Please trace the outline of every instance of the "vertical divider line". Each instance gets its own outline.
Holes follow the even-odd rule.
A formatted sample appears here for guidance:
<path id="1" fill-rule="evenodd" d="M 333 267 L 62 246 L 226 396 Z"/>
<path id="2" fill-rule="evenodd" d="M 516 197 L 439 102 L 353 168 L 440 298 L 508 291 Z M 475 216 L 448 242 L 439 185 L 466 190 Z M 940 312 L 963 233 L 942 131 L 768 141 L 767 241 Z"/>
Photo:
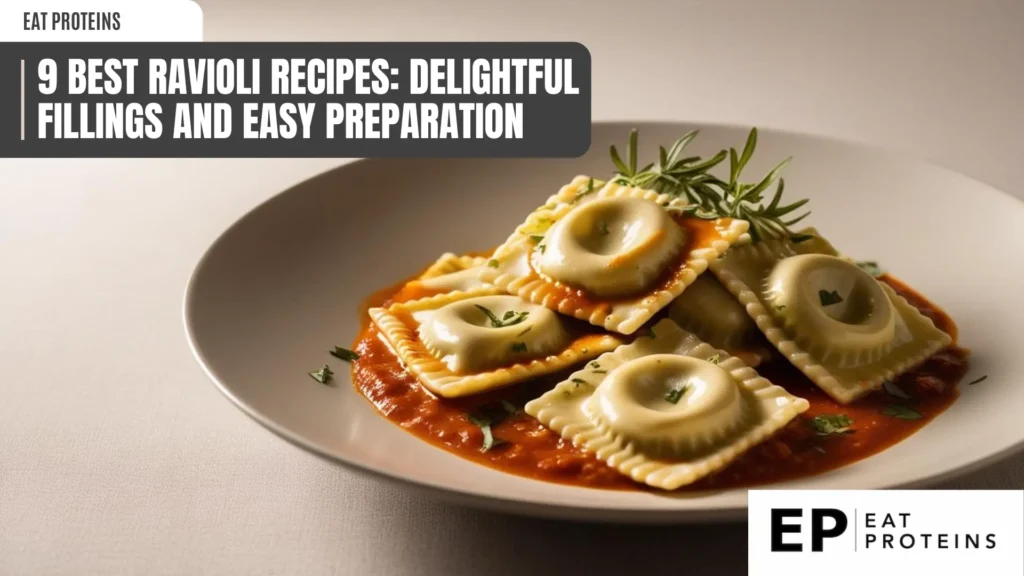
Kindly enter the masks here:
<path id="1" fill-rule="evenodd" d="M 25 61 L 23 58 L 20 62 L 21 72 L 20 78 L 21 80 L 21 140 L 25 141 Z"/>

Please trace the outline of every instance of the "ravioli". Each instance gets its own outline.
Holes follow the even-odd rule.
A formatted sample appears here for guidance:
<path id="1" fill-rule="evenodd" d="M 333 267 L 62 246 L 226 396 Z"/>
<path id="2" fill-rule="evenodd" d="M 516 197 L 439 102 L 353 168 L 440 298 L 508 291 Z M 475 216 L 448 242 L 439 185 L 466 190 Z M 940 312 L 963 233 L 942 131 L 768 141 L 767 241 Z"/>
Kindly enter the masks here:
<path id="1" fill-rule="evenodd" d="M 793 365 L 838 402 L 850 403 L 917 365 L 952 342 L 952 338 L 887 285 L 860 268 L 850 259 L 842 256 L 811 228 L 811 240 L 797 243 L 787 240 L 766 240 L 731 250 L 727 256 L 711 264 L 712 271 L 745 308 L 768 339 Z"/>
<path id="2" fill-rule="evenodd" d="M 479 280 L 479 272 L 489 258 L 465 255 L 459 256 L 453 253 L 445 253 L 420 276 L 415 282 L 427 290 L 439 293 L 459 291 L 470 291 L 485 287 L 485 283 Z"/>
<path id="3" fill-rule="evenodd" d="M 621 340 L 613 336 L 595 333 L 584 324 L 564 318 L 547 308 L 507 294 L 496 294 L 494 290 L 485 288 L 473 291 L 456 291 L 369 310 L 370 317 L 404 365 L 431 392 L 448 398 L 471 395 L 551 373 L 590 359 L 621 344 Z"/>
<path id="4" fill-rule="evenodd" d="M 738 356 L 746 363 L 755 367 L 770 356 L 771 347 L 744 308 L 712 274 L 702 274 L 668 307 L 668 317 L 685 329 L 693 333 L 702 340 L 733 355 Z"/>
<path id="5" fill-rule="evenodd" d="M 792 395 L 762 377 L 736 357 L 703 342 L 668 319 L 662 319 L 645 336 L 602 356 L 544 395 L 526 404 L 525 411 L 549 428 L 636 481 L 670 491 L 722 469 L 754 445 L 764 441 L 809 407 L 808 401 Z"/>
<path id="6" fill-rule="evenodd" d="M 713 261 L 746 234 L 748 222 L 726 218 L 707 220 L 685 214 L 687 203 L 679 198 L 649 190 L 599 182 L 580 175 L 530 215 L 496 251 L 488 265 L 481 270 L 480 279 L 514 295 L 615 332 L 631 334 L 683 292 Z"/>

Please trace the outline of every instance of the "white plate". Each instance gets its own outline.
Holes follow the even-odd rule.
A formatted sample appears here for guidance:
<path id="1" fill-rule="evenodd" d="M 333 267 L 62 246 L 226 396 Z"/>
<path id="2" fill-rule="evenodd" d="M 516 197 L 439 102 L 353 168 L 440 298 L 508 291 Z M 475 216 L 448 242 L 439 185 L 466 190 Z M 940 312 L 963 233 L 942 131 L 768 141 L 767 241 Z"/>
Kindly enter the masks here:
<path id="1" fill-rule="evenodd" d="M 367 295 L 417 272 L 442 253 L 484 249 L 501 243 L 523 216 L 577 174 L 610 175 L 608 143 L 624 144 L 631 123 L 594 124 L 591 152 L 576 160 L 371 160 L 348 164 L 297 185 L 253 210 L 223 234 L 199 263 L 188 287 L 184 309 L 187 333 L 196 356 L 222 392 L 255 420 L 293 443 L 345 465 L 461 502 L 515 513 L 608 521 L 687 522 L 744 516 L 747 493 L 745 489 L 673 496 L 576 488 L 520 478 L 471 463 L 421 441 L 385 420 L 350 384 L 347 367 L 325 354 L 332 345 L 350 346 L 360 326 L 359 305 Z M 962 388 L 962 397 L 947 411 L 911 438 L 876 456 L 823 475 L 773 486 L 798 489 L 877 488 L 926 484 L 982 465 L 1024 445 L 1024 389 L 1017 376 L 1024 373 L 1024 266 L 1024 204 L 975 180 L 926 164 L 827 139 L 763 129 L 751 172 L 765 171 L 787 155 L 795 158 L 785 172 L 787 197 L 811 197 L 809 220 L 843 251 L 857 258 L 879 260 L 885 267 L 945 308 L 961 327 L 961 343 L 975 351 L 968 379 L 987 373 L 984 384 Z M 693 145 L 702 154 L 743 144 L 747 128 L 659 123 L 639 125 L 642 157 L 652 158 L 658 144 L 668 144 L 691 127 L 703 130 Z M 335 387 L 320 386 L 306 374 L 328 362 L 336 369 Z"/>

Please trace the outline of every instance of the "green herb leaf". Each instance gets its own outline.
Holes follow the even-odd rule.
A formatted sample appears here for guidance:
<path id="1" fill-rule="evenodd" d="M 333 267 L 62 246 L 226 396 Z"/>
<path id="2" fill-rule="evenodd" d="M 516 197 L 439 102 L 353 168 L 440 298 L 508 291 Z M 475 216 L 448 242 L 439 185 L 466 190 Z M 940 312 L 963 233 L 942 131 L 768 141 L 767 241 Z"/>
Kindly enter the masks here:
<path id="1" fill-rule="evenodd" d="M 483 434 L 483 440 L 480 451 L 487 452 L 497 446 L 505 442 L 493 437 L 492 424 L 489 420 L 471 413 L 468 417 L 469 421 L 478 427 Z"/>
<path id="2" fill-rule="evenodd" d="M 799 244 L 811 240 L 815 238 L 815 236 L 810 234 L 795 234 L 789 237 L 790 241 L 794 244 Z"/>
<path id="3" fill-rule="evenodd" d="M 590 361 L 590 366 L 595 369 L 599 369 L 600 368 L 600 364 L 596 361 L 592 361 L 591 363 Z"/>
<path id="4" fill-rule="evenodd" d="M 544 236 L 542 235 L 530 235 L 530 240 L 535 243 L 533 244 L 538 244 L 544 240 Z"/>
<path id="5" fill-rule="evenodd" d="M 352 362 L 357 360 L 361 357 L 353 351 L 339 346 L 335 346 L 333 351 L 329 351 L 331 355 L 343 361 Z"/>
<path id="6" fill-rule="evenodd" d="M 494 259 L 490 259 L 487 263 L 487 266 L 491 268 L 498 268 L 500 264 L 498 260 Z"/>
<path id="7" fill-rule="evenodd" d="M 577 202 L 584 197 L 593 193 L 596 192 L 594 179 L 590 177 L 586 190 L 578 191 L 569 204 L 573 204 Z"/>
<path id="8" fill-rule="evenodd" d="M 492 327 L 497 328 L 502 328 L 516 325 L 524 321 L 530 313 L 527 311 L 517 312 L 508 310 L 500 320 L 490 309 L 478 304 L 473 305 L 485 314 L 490 322 Z"/>
<path id="9" fill-rule="evenodd" d="M 645 332 L 646 336 L 654 340 L 657 336 L 654 330 L 654 326 L 649 326 Z"/>
<path id="10" fill-rule="evenodd" d="M 882 414 L 893 418 L 907 420 L 916 420 L 922 418 L 921 414 L 915 410 L 909 407 L 897 404 L 893 404 L 883 408 L 881 412 Z"/>
<path id="11" fill-rule="evenodd" d="M 715 354 L 707 358 L 707 361 L 711 363 L 716 365 L 720 363 L 720 356 L 719 354 Z"/>
<path id="12" fill-rule="evenodd" d="M 510 347 L 511 351 L 515 353 L 523 353 L 527 352 L 527 345 L 522 342 L 513 342 Z"/>
<path id="13" fill-rule="evenodd" d="M 687 385 L 673 387 L 667 392 L 664 398 L 668 402 L 672 404 L 677 404 L 688 389 L 690 387 Z"/>
<path id="14" fill-rule="evenodd" d="M 570 381 L 575 384 L 577 388 L 580 386 L 585 385 L 589 386 L 590 384 L 586 381 L 582 379 L 578 378 L 572 378 Z"/>
<path id="15" fill-rule="evenodd" d="M 876 278 L 880 277 L 885 274 L 884 270 L 880 267 L 878 263 L 873 261 L 860 261 L 855 263 L 862 269 L 870 274 Z"/>
<path id="16" fill-rule="evenodd" d="M 516 406 L 506 400 L 502 400 L 498 403 L 492 403 L 481 406 L 466 416 L 469 421 L 481 429 L 484 437 L 480 452 L 486 452 L 507 442 L 493 436 L 493 429 L 510 417 L 520 414 L 521 412 Z"/>
<path id="17" fill-rule="evenodd" d="M 597 374 L 606 374 L 609 372 L 606 370 L 592 370 L 592 373 Z"/>
<path id="18" fill-rule="evenodd" d="M 817 435 L 824 436 L 835 434 L 845 434 L 854 432 L 851 428 L 853 421 L 850 417 L 844 414 L 829 414 L 825 415 L 820 415 L 806 421 L 809 427 L 813 429 Z"/>
<path id="19" fill-rule="evenodd" d="M 485 307 L 475 303 L 475 307 L 485 314 L 491 323 L 492 327 L 502 327 L 502 321 L 494 315 L 492 311 Z"/>
<path id="20" fill-rule="evenodd" d="M 546 245 L 542 244 L 540 245 L 539 245 L 535 248 L 543 255 L 546 249 Z"/>
<path id="21" fill-rule="evenodd" d="M 327 384 L 331 380 L 334 373 L 326 364 L 321 369 L 313 372 L 308 373 L 312 378 L 321 384 Z"/>
<path id="22" fill-rule="evenodd" d="M 823 307 L 840 303 L 844 301 L 837 291 L 833 291 L 819 290 L 818 294 L 819 296 L 820 302 Z"/>
<path id="23" fill-rule="evenodd" d="M 987 375 L 984 375 L 968 383 L 968 385 L 972 385 L 972 386 L 981 382 L 985 381 L 988 377 Z"/>
<path id="24" fill-rule="evenodd" d="M 888 395 L 904 400 L 912 400 L 913 398 L 893 382 L 887 380 L 883 382 L 882 387 Z"/>

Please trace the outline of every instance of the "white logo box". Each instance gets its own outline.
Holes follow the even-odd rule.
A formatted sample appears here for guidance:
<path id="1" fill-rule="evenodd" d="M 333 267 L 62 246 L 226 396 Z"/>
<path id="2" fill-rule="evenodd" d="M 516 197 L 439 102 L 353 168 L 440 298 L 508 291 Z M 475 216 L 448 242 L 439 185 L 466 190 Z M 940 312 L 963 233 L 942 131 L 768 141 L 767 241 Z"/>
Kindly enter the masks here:
<path id="1" fill-rule="evenodd" d="M 753 490 L 749 492 L 748 520 L 748 573 L 752 576 L 822 574 L 833 576 L 897 575 L 959 576 L 982 574 L 989 576 L 1024 576 L 1024 491 L 932 491 L 926 490 L 836 491 Z"/>

